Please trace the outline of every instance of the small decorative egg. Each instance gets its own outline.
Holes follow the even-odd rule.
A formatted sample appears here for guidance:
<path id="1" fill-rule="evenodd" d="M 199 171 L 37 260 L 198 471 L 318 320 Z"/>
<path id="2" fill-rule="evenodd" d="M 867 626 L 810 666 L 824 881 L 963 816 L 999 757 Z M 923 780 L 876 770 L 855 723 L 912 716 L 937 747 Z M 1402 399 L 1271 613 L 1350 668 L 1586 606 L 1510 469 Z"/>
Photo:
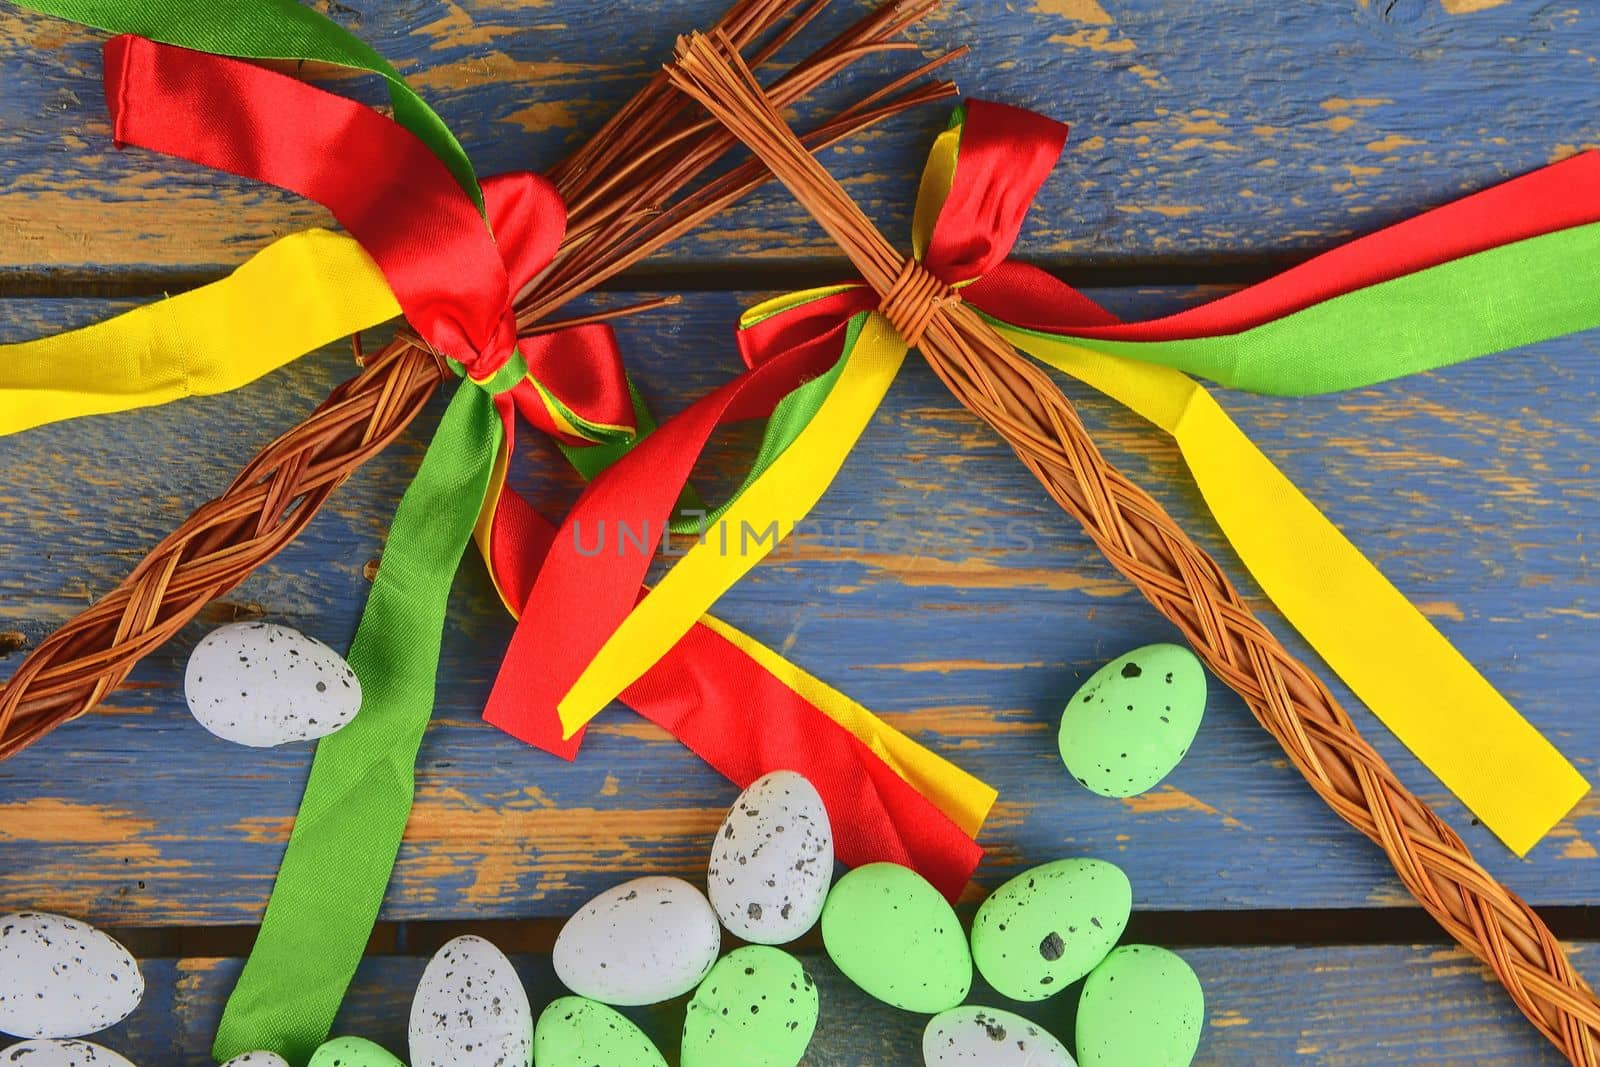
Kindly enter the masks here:
<path id="1" fill-rule="evenodd" d="M 924 1032 L 922 1045 L 925 1067 L 1076 1067 L 1075 1062 L 1065 1047 L 1051 1034 L 1028 1019 L 1006 1011 L 978 1006 L 961 1006 L 942 1013 L 930 1020 Z"/>
<path id="2" fill-rule="evenodd" d="M 224 1063 L 221 1067 L 290 1067 L 287 1061 L 277 1053 L 263 1050 L 243 1053 Z"/>
<path id="3" fill-rule="evenodd" d="M 144 980 L 132 955 L 121 944 L 97 929 L 73 919 L 47 913 L 27 912 L 0 915 L 0 1033 L 26 1038 L 74 1038 L 96 1033 L 126 1018 L 138 1005 L 144 993 Z"/>
<path id="4" fill-rule="evenodd" d="M 684 1026 L 681 1059 L 682 1067 L 796 1067 L 804 1057 L 819 1016 L 819 1002 L 816 987 L 797 959 L 780 949 L 758 945 L 736 949 L 717 963 L 701 984 L 689 1004 Z"/>
<path id="5" fill-rule="evenodd" d="M 986 899 L 975 914 L 971 936 L 972 954 L 979 972 L 1000 994 L 1018 1001 L 1041 1001 L 1079 980 L 1107 956 L 1126 928 L 1132 905 L 1131 884 L 1117 866 L 1097 859 L 1073 858 L 1056 861 L 1032 869 L 1008 881 Z"/>
<path id="6" fill-rule="evenodd" d="M 43 1039 L 26 1041 L 0 1051 L 0 1065 L 20 1067 L 135 1067 L 131 1062 L 119 1054 L 88 1041 Z"/>
<path id="7" fill-rule="evenodd" d="M 339 1037 L 326 1042 L 317 1049 L 307 1067 L 405 1067 L 403 1061 L 375 1043 L 361 1037 Z"/>
<path id="8" fill-rule="evenodd" d="M 849 871 L 832 887 L 820 921 L 825 948 L 839 970 L 867 993 L 891 1005 L 909 1011 L 936 1013 L 958 1005 L 970 990 L 972 961 L 961 924 L 946 899 L 915 871 L 892 863 L 873 863 Z"/>
<path id="9" fill-rule="evenodd" d="M 611 1007 L 583 997 L 569 996 L 554 1000 L 540 1015 L 534 1035 L 535 1062 L 540 1065 L 598 1064 L 604 1067 L 666 1067 L 665 1060 L 646 1035 L 627 1018 Z"/>
<path id="10" fill-rule="evenodd" d="M 263 622 L 244 622 L 221 626 L 202 639 L 188 659 L 184 693 L 190 710 L 203 727 L 220 738 L 251 747 L 268 747 L 323 737 L 344 727 L 359 711 L 363 697 L 358 679 L 344 659 L 327 645 L 287 627 Z"/>
<path id="11" fill-rule="evenodd" d="M 1076 1028 L 1076 1046 L 1081 1067 L 1122 1067 L 1135 1063 L 1145 1067 L 1188 1067 L 1197 1052 L 1205 1016 L 1204 992 L 1196 974 L 1180 956 L 1159 947 L 1138 945 L 1119 947 L 1089 975 L 1079 1001 Z"/>
<path id="12" fill-rule="evenodd" d="M 557 976 L 571 991 L 611 1005 L 632 1006 L 658 1003 L 691 992 L 712 968 L 720 949 L 720 928 L 715 914 L 701 891 L 681 879 L 655 876 L 636 879 L 612 888 L 591 900 L 564 925 L 554 945 L 552 960 Z"/>
<path id="13" fill-rule="evenodd" d="M 756 780 L 738 797 L 717 834 L 711 855 L 707 881 L 709 900 L 726 929 L 744 940 L 760 944 L 782 944 L 803 936 L 818 921 L 832 880 L 834 859 L 832 827 L 820 795 L 806 778 L 794 771 L 776 770 Z"/>
<path id="14" fill-rule="evenodd" d="M 1072 697 L 1062 716 L 1058 738 L 1060 754 L 1070 772 L 1083 786 L 1105 797 L 1128 797 L 1151 790 L 1177 766 L 1195 737 L 1203 714 L 1206 696 L 1206 675 L 1196 656 L 1186 648 L 1172 644 L 1154 644 L 1131 651 L 1098 669 Z"/>
<path id="15" fill-rule="evenodd" d="M 529 1067 L 533 1054 L 533 1018 L 526 992 L 510 961 L 491 942 L 471 935 L 455 938 L 440 948 L 424 971 L 412 1003 L 408 1033 L 412 1067 Z"/>

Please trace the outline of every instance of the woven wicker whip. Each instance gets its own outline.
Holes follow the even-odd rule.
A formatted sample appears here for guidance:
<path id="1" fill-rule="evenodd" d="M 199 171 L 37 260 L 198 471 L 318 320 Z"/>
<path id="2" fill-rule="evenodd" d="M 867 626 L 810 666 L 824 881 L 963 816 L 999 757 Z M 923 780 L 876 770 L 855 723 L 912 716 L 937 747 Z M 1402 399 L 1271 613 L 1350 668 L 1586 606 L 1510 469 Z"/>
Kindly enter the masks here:
<path id="1" fill-rule="evenodd" d="M 344 480 L 405 430 L 447 376 L 436 357 L 403 331 L 307 418 L 257 455 L 224 494 L 203 505 L 149 553 L 126 580 L 33 649 L 0 691 L 0 759 L 8 758 L 61 724 L 91 710 L 126 679 L 140 660 L 170 639 L 210 601 L 227 593 L 295 539 Z M 552 266 L 517 303 L 519 326 L 529 333 L 586 320 L 548 321 L 553 311 L 693 228 L 769 179 L 765 167 L 753 160 L 690 189 L 691 185 L 737 143 L 658 74 L 586 143 L 548 172 L 569 207 L 568 234 Z M 897 36 L 937 8 L 941 0 L 903 0 L 878 7 L 793 67 L 772 85 L 773 98 L 788 106 L 799 102 L 853 63 L 875 54 L 912 48 Z M 823 10 L 828 0 L 738 0 L 717 24 L 719 35 L 753 54 L 752 64 L 765 63 Z M 958 50 L 923 64 L 820 123 L 804 139 L 814 152 L 903 110 L 953 95 L 949 82 L 929 82 L 907 89 L 919 76 L 962 53 Z"/>
<path id="2" fill-rule="evenodd" d="M 821 166 L 808 156 L 726 39 L 697 35 L 681 40 L 671 78 L 744 141 L 829 232 L 884 301 L 885 314 L 919 344 L 928 363 L 962 403 L 997 430 L 1060 506 L 1081 523 L 1103 552 L 1183 634 L 1217 675 L 1239 694 L 1334 812 L 1384 848 L 1405 886 L 1452 937 L 1492 969 L 1523 1013 L 1576 1065 L 1600 1065 L 1600 1005 L 1537 914 L 1475 862 L 1463 842 L 1396 778 L 1323 684 L 1261 624 L 1215 562 L 1187 536 L 1152 498 L 1113 467 L 1091 441 L 1071 404 L 1043 372 L 1017 355 L 977 314 L 905 262 Z"/>

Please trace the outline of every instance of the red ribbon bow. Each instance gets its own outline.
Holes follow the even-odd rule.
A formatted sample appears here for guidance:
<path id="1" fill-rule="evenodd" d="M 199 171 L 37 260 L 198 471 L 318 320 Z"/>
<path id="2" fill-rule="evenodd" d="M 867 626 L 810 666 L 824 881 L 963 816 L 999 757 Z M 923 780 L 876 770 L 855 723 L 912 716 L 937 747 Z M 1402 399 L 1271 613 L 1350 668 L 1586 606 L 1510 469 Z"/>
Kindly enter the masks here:
<path id="1" fill-rule="evenodd" d="M 323 204 L 377 262 L 410 323 L 437 354 L 455 361 L 474 382 L 491 383 L 520 350 L 530 375 L 573 410 L 604 424 L 632 425 L 633 413 L 617 345 L 609 328 L 592 324 L 518 340 L 513 297 L 551 263 L 565 230 L 565 208 L 554 186 L 540 175 L 524 171 L 500 175 L 483 182 L 487 225 L 449 171 L 422 142 L 391 120 L 367 107 L 282 74 L 247 63 L 124 34 L 105 46 L 105 82 L 116 144 L 133 144 L 284 188 Z M 573 439 L 554 422 L 533 383 L 522 375 L 505 384 L 518 411 L 533 425 L 568 442 Z"/>

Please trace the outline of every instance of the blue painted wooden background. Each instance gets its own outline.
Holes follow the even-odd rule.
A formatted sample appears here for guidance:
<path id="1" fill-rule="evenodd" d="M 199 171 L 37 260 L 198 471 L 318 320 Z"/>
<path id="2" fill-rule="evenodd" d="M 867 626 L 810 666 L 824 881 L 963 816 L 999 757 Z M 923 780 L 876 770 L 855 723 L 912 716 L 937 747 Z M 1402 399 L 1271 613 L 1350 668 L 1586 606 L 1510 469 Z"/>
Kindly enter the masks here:
<path id="1" fill-rule="evenodd" d="M 1477 967 L 1444 946 L 1384 935 L 1411 904 L 1379 854 L 1325 811 L 1234 697 L 1214 682 L 1206 723 L 1188 759 L 1159 791 L 1126 802 L 1098 799 L 1073 785 L 1055 757 L 1054 720 L 1071 689 L 1105 658 L 1172 633 L 1060 515 L 1007 451 L 913 361 L 816 517 L 824 530 L 848 522 L 866 541 L 782 553 L 722 601 L 718 611 L 1002 789 L 969 905 L 1016 870 L 1068 854 L 1104 855 L 1129 871 L 1138 909 L 1178 932 L 1212 999 L 1202 1064 L 1553 1063 Z M 1581 4 L 1478 0 L 1317 0 L 1280 6 L 1237 0 L 966 0 L 917 31 L 927 50 L 968 42 L 977 54 L 956 71 L 966 91 L 1039 108 L 1073 122 L 1074 141 L 1023 237 L 1022 254 L 1074 277 L 1108 284 L 1093 294 L 1128 317 L 1215 297 L 1224 285 L 1600 141 L 1594 98 L 1600 14 Z M 1600 736 L 1590 705 L 1599 679 L 1600 589 L 1587 544 L 1600 513 L 1590 465 L 1597 441 L 1595 335 L 1584 335 L 1400 383 L 1303 402 L 1224 395 L 1235 417 L 1521 709 L 1592 774 Z M 297 544 L 146 664 L 105 709 L 0 767 L 0 909 L 46 907 L 117 927 L 196 930 L 256 923 L 305 777 L 309 749 L 251 752 L 212 739 L 183 710 L 181 666 L 196 640 L 216 622 L 259 614 L 344 646 L 393 506 L 438 411 L 352 481 Z M 420 797 L 384 918 L 396 921 L 544 920 L 511 935 L 533 945 L 594 891 L 643 872 L 702 876 L 708 838 L 734 791 L 662 733 L 619 709 L 606 713 L 574 766 L 531 752 L 476 720 L 509 626 L 471 560 L 453 600 L 438 712 L 423 749 Z M 102 319 L 142 295 L 216 276 L 271 238 L 323 218 L 292 198 L 107 143 L 94 34 L 5 7 L 0 29 L 0 342 Z M 48 429 L 0 442 L 0 636 L 31 645 L 118 580 L 152 543 L 227 482 L 242 461 L 352 372 L 348 350 L 332 349 L 236 394 Z M 715 17 L 717 0 L 365 1 L 333 11 L 400 64 L 457 130 L 484 172 L 546 161 L 601 120 L 669 50 L 673 34 Z M 728 334 L 738 309 L 775 287 L 843 269 L 818 232 L 783 195 L 765 193 L 649 263 L 598 306 L 690 284 L 684 304 L 619 327 L 631 365 L 656 410 L 669 414 L 736 369 Z M 1511 857 L 1375 726 L 1372 737 L 1411 786 L 1445 812 L 1493 871 L 1535 904 L 1568 908 L 1600 902 L 1600 802 L 1588 801 L 1524 862 Z M 145 1064 L 200 1063 L 235 961 L 152 959 L 150 1003 L 112 1040 Z M 828 162 L 890 232 L 905 230 L 918 161 L 943 115 L 917 114 L 829 153 Z M 1069 388 L 1103 447 L 1241 577 L 1169 448 L 1128 415 Z M 815 955 L 826 1012 L 810 1063 L 914 1063 L 918 1023 L 856 995 Z M 350 1025 L 397 1048 L 419 959 L 403 954 L 372 961 L 352 1002 Z M 576 483 L 549 450 L 530 442 L 516 478 L 553 516 L 576 495 Z M 1344 918 L 1290 949 L 1298 909 L 1338 910 Z M 1231 913 L 1273 912 L 1273 945 L 1253 945 Z M 536 1002 L 554 991 L 546 960 L 527 961 Z M 1037 1016 L 1068 1036 L 1071 993 Z M 672 1007 L 645 1019 L 672 1046 Z M 866 5 L 839 1 L 835 25 Z"/>

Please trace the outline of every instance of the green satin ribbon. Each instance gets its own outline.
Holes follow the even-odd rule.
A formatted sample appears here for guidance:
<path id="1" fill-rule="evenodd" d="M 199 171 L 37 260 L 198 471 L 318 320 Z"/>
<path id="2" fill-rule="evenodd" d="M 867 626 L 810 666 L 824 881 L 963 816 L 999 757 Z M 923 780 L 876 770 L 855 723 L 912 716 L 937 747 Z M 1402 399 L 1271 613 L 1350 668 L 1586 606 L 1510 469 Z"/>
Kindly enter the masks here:
<path id="1" fill-rule="evenodd" d="M 485 205 L 473 168 L 458 140 L 443 121 L 404 80 L 400 73 L 369 45 L 322 14 L 291 0 L 13 0 L 19 7 L 53 15 L 116 34 L 134 34 L 167 44 L 241 59 L 312 61 L 373 73 L 386 80 L 395 119 L 422 140 L 447 167 L 482 213 Z"/>
<path id="2" fill-rule="evenodd" d="M 1600 261 L 1600 223 L 1590 223 L 1495 247 L 1336 297 L 1236 334 L 1190 339 L 1143 342 L 1109 341 L 1066 332 L 1037 334 L 1065 338 L 1094 351 L 1165 366 L 1236 389 L 1269 395 L 1300 396 L 1338 392 L 1424 372 L 1600 326 L 1600 309 L 1591 272 L 1577 267 Z"/>
<path id="3" fill-rule="evenodd" d="M 503 428 L 488 391 L 464 381 L 454 394 L 416 474 L 397 507 L 379 569 L 350 650 L 349 662 L 363 685 L 362 710 L 349 725 L 319 742 L 309 779 L 256 944 L 224 1012 L 212 1052 L 219 1062 L 258 1048 L 274 1050 L 294 1064 L 305 1063 L 326 1036 L 367 943 L 389 881 L 413 801 L 416 757 L 433 708 L 448 594 L 483 503 Z M 292 1000 L 281 997 L 284 988 L 297 990 Z"/>

